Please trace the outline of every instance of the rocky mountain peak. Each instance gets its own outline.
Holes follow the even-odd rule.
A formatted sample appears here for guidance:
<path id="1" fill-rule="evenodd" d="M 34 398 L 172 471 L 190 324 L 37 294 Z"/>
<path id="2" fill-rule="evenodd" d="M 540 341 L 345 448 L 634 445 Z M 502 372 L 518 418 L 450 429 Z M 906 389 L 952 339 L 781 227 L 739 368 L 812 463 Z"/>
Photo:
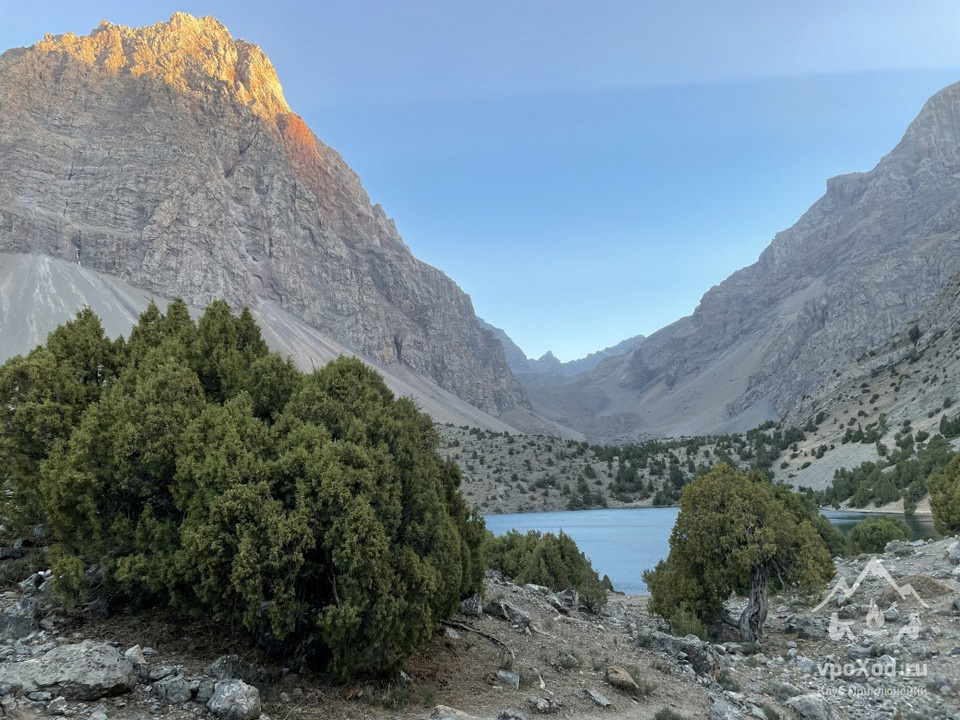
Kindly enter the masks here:
<path id="1" fill-rule="evenodd" d="M 381 207 L 371 202 L 359 179 L 337 152 L 322 143 L 286 103 L 273 65 L 257 45 L 234 39 L 219 21 L 177 13 L 166 22 L 134 29 L 104 22 L 87 36 L 50 35 L 33 46 L 0 54 L 0 253 L 47 257 L 128 282 L 133 288 L 201 307 L 220 297 L 235 307 L 246 305 L 268 317 L 291 316 L 334 347 L 346 349 L 397 375 L 410 387 L 423 379 L 476 408 L 495 414 L 527 412 L 528 399 L 509 371 L 500 343 L 479 325 L 470 299 L 448 276 L 414 257 Z"/>
<path id="2" fill-rule="evenodd" d="M 84 64 L 117 74 L 126 73 L 135 77 L 150 75 L 178 91 L 198 96 L 212 93 L 228 97 L 245 106 L 259 116 L 270 119 L 290 113 L 276 72 L 268 57 L 258 46 L 232 37 L 224 25 L 212 17 L 196 18 L 188 14 L 177 12 L 167 21 L 144 27 L 132 28 L 104 21 L 87 36 L 77 36 L 71 33 L 57 36 L 48 35 L 33 48 L 43 53 L 60 53 Z"/>

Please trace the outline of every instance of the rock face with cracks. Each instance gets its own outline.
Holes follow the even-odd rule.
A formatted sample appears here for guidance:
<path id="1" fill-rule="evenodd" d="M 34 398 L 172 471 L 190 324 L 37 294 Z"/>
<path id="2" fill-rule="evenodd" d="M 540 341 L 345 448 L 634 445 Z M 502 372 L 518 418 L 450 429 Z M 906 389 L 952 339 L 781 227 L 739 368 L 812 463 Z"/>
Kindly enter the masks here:
<path id="1" fill-rule="evenodd" d="M 398 366 L 426 377 L 474 406 L 496 415 L 527 404 L 525 395 L 508 370 L 500 342 L 477 322 L 470 299 L 446 275 L 415 259 L 380 206 L 372 204 L 355 173 L 289 109 L 270 61 L 257 46 L 233 38 L 219 21 L 177 13 L 167 22 L 135 29 L 103 23 L 88 36 L 49 36 L 30 48 L 11 50 L 0 57 L 0 252 L 43 254 L 121 278 L 138 287 L 200 307 L 219 297 L 236 306 L 270 304 L 296 316 L 352 350 L 385 367 Z"/>

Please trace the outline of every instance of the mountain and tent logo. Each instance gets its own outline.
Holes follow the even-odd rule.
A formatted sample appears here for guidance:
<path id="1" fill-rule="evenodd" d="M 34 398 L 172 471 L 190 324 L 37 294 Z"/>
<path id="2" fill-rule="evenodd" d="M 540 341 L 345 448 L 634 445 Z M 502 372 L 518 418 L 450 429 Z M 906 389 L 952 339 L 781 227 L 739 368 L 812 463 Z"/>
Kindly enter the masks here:
<path id="1" fill-rule="evenodd" d="M 910 583 L 899 585 L 884 565 L 882 560 L 873 556 L 863 568 L 852 585 L 848 585 L 845 579 L 840 577 L 823 600 L 813 609 L 813 613 L 819 611 L 837 597 L 844 603 L 854 595 L 868 578 L 878 578 L 896 593 L 902 601 L 915 600 L 924 608 L 929 609 L 928 605 Z M 844 621 L 839 618 L 839 613 L 835 611 L 831 615 L 831 620 L 828 631 L 831 640 L 838 641 L 846 639 L 853 641 L 855 637 L 853 630 L 854 621 Z M 861 630 L 867 636 L 875 636 L 882 633 L 885 622 L 884 614 L 872 598 L 865 620 L 866 627 Z M 916 640 L 921 629 L 919 613 L 911 613 L 907 624 L 900 629 L 896 636 L 897 642 L 905 637 Z"/>

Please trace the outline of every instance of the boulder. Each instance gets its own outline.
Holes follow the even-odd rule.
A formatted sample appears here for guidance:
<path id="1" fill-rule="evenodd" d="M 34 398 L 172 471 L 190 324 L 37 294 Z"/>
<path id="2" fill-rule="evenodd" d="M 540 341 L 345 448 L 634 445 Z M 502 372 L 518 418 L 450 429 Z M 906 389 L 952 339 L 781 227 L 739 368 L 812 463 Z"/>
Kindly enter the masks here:
<path id="1" fill-rule="evenodd" d="M 946 554 L 948 559 L 954 564 L 960 564 L 960 541 L 954 540 L 947 548 Z"/>
<path id="2" fill-rule="evenodd" d="M 28 595 L 20 599 L 5 609 L 2 614 L 10 617 L 14 617 L 30 619 L 35 619 L 38 614 L 38 610 L 37 601 L 33 597 Z"/>
<path id="3" fill-rule="evenodd" d="M 612 706 L 612 702 L 600 693 L 591 689 L 586 689 L 581 693 L 581 697 L 592 700 L 597 705 L 604 708 Z"/>
<path id="4" fill-rule="evenodd" d="M 483 605 L 481 596 L 479 594 L 475 594 L 470 597 L 462 601 L 460 605 L 460 613 L 467 616 L 480 616 L 483 612 Z"/>
<path id="5" fill-rule="evenodd" d="M 0 693 L 5 695 L 21 690 L 26 693 L 42 690 L 56 691 L 68 700 L 92 700 L 128 692 L 135 686 L 136 678 L 133 663 L 112 646 L 88 642 L 65 645 L 53 649 L 40 657 L 0 667 Z"/>
<path id="6" fill-rule="evenodd" d="M 261 704 L 258 689 L 238 679 L 219 680 L 215 686 L 213 695 L 206 704 L 211 713 L 221 720 L 254 720 L 261 715 Z"/>
<path id="7" fill-rule="evenodd" d="M 428 720 L 480 720 L 474 716 L 444 705 L 437 705 L 432 710 Z"/>
<path id="8" fill-rule="evenodd" d="M 520 684 L 520 676 L 516 673 L 505 670 L 498 670 L 496 674 L 497 680 L 506 685 L 519 690 Z"/>
<path id="9" fill-rule="evenodd" d="M 639 686 L 629 672 L 624 668 L 620 666 L 609 666 L 606 670 L 606 678 L 608 683 L 613 687 L 626 693 L 635 694 L 639 692 Z"/>
<path id="10" fill-rule="evenodd" d="M 667 654 L 675 658 L 681 658 L 681 654 L 690 664 L 698 676 L 710 676 L 718 667 L 717 655 L 712 646 L 702 642 L 694 636 L 680 638 L 658 631 L 652 631 L 645 637 L 649 647 Z"/>
<path id="11" fill-rule="evenodd" d="M 265 679 L 264 671 L 236 655 L 226 655 L 218 658 L 207 668 L 207 674 L 218 680 L 238 679 L 248 684 L 255 685 L 261 684 Z"/>
<path id="12" fill-rule="evenodd" d="M 59 716 L 66 715 L 68 710 L 67 702 L 65 698 L 60 695 L 49 702 L 46 708 L 46 710 L 49 715 Z"/>
<path id="13" fill-rule="evenodd" d="M 795 685 L 786 681 L 780 681 L 773 684 L 769 693 L 767 693 L 776 697 L 794 697 L 803 694 L 801 690 Z"/>
<path id="14" fill-rule="evenodd" d="M 498 715 L 497 720 L 528 720 L 525 714 L 518 710 L 509 708 L 504 710 Z"/>
<path id="15" fill-rule="evenodd" d="M 611 602 L 606 605 L 601 614 L 605 617 L 616 622 L 624 622 L 627 618 L 626 608 L 620 602 Z"/>
<path id="16" fill-rule="evenodd" d="M 189 683 L 182 675 L 173 675 L 165 678 L 155 683 L 153 687 L 159 699 L 172 704 L 181 704 L 190 700 L 192 695 Z"/>
<path id="17" fill-rule="evenodd" d="M 708 718 L 711 720 L 742 720 L 743 716 L 726 698 L 716 697 L 713 700 Z"/>
<path id="18" fill-rule="evenodd" d="M 570 611 L 575 611 L 579 609 L 579 591 L 575 588 L 569 588 L 556 594 L 556 596 L 562 607 Z"/>
<path id="19" fill-rule="evenodd" d="M 34 620 L 30 618 L 6 615 L 0 614 L 0 638 L 15 640 L 22 639 L 39 628 L 38 623 Z"/>
<path id="20" fill-rule="evenodd" d="M 501 599 L 490 603 L 483 609 L 489 614 L 495 617 L 500 617 L 521 628 L 525 628 L 529 627 L 532 621 L 529 614 L 506 601 Z"/>
<path id="21" fill-rule="evenodd" d="M 553 703 L 548 699 L 536 695 L 532 695 L 527 698 L 528 703 L 534 711 L 545 714 L 554 711 Z"/>
<path id="22" fill-rule="evenodd" d="M 786 701 L 786 705 L 792 708 L 799 716 L 808 720 L 835 720 L 835 715 L 830 707 L 826 702 L 822 695 L 815 693 L 812 693 L 792 698 Z"/>

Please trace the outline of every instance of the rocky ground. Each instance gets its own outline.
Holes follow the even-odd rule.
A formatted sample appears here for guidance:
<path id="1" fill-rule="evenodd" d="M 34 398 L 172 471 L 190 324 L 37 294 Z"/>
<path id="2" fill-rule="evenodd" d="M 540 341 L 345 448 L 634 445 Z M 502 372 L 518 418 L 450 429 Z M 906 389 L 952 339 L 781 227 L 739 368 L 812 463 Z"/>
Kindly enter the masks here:
<path id="1" fill-rule="evenodd" d="M 608 488 L 617 467 L 600 460 L 586 444 L 554 437 L 500 433 L 450 425 L 437 425 L 442 439 L 441 454 L 459 464 L 463 478 L 462 490 L 468 502 L 487 514 L 566 510 L 571 492 L 575 492 L 581 479 L 611 507 L 620 506 Z"/>
<path id="2" fill-rule="evenodd" d="M 459 614 L 439 627 L 431 641 L 396 681 L 337 684 L 271 660 L 241 635 L 197 620 L 188 623 L 163 611 L 111 614 L 103 604 L 67 609 L 58 602 L 44 571 L 12 584 L 0 596 L 0 709 L 9 717 L 65 716 L 84 720 L 213 720 L 312 720 L 319 718 L 421 719 L 466 718 L 530 719 L 542 715 L 566 718 L 806 718 L 810 720 L 894 718 L 960 718 L 960 541 L 950 539 L 932 542 L 893 543 L 882 557 L 837 561 L 845 592 L 825 592 L 821 598 L 774 597 L 762 644 L 712 643 L 669 635 L 665 623 L 647 612 L 645 597 L 611 594 L 606 608 L 598 615 L 581 608 L 573 592 L 555 593 L 533 585 L 520 587 L 491 572 L 483 599 L 465 603 Z"/>

